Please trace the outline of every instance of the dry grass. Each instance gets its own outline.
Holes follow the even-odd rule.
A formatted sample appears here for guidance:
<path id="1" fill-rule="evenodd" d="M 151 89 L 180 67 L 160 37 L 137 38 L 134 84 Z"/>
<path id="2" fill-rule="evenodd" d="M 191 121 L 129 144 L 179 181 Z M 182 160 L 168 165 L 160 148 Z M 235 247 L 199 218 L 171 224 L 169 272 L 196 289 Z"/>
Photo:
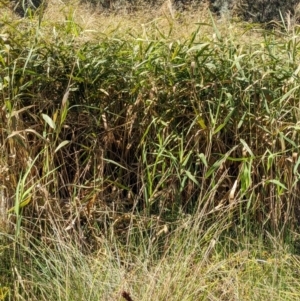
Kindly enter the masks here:
<path id="1" fill-rule="evenodd" d="M 269 247 L 258 238 L 252 240 L 235 242 L 218 237 L 218 228 L 211 229 L 201 235 L 197 235 L 195 230 L 188 219 L 186 225 L 189 229 L 182 228 L 168 234 L 168 242 L 163 253 L 159 254 L 159 244 L 148 236 L 140 237 L 137 245 L 134 236 L 134 228 L 128 246 L 121 245 L 116 241 L 112 242 L 102 239 L 102 246 L 97 253 L 90 255 L 83 255 L 73 244 L 60 241 L 56 238 L 50 238 L 46 246 L 41 245 L 30 248 L 18 244 L 19 252 L 26 258 L 15 258 L 16 263 L 11 266 L 15 280 L 10 283 L 7 278 L 1 278 L 1 293 L 11 300 L 124 300 L 122 296 L 130 295 L 133 300 L 218 300 L 263 300 L 271 296 L 273 300 L 299 300 L 299 258 L 280 246 L 276 241 L 269 237 Z M 212 239 L 210 230 L 216 231 Z M 51 240 L 53 248 L 49 248 Z"/>

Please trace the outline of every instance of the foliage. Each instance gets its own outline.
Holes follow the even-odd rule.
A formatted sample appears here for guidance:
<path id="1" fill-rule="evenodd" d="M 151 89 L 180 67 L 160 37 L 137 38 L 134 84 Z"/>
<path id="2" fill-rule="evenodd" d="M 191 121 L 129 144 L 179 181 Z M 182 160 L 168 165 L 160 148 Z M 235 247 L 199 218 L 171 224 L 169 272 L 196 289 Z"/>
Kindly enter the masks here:
<path id="1" fill-rule="evenodd" d="M 211 0 L 211 6 L 214 11 L 218 11 L 219 13 L 228 14 L 232 13 L 241 17 L 245 20 L 263 23 L 272 21 L 281 20 L 281 16 L 286 16 L 286 14 L 290 13 L 297 18 L 297 15 L 299 18 L 299 7 L 296 6 L 300 3 L 296 0 L 285 1 L 275 0 L 257 0 L 253 1 L 249 0 Z"/>
<path id="2" fill-rule="evenodd" d="M 186 9 L 192 6 L 196 8 L 203 8 L 207 3 L 212 12 L 225 16 L 238 17 L 246 21 L 250 21 L 254 22 L 263 23 L 273 22 L 292 17 L 296 23 L 300 18 L 300 8 L 298 0 L 280 1 L 282 0 L 258 0 L 254 1 L 250 0 L 173 0 L 168 0 L 164 1 L 158 0 L 155 1 L 151 0 L 85 0 L 84 2 L 107 10 L 117 12 L 125 9 L 130 11 L 135 10 L 139 7 L 143 7 L 153 5 L 159 7 L 164 3 L 168 2 L 178 8 Z M 41 12 L 47 4 L 47 0 L 19 0 L 13 4 L 15 10 L 20 16 L 31 15 L 32 11 L 38 9 L 38 7 Z"/>
<path id="3" fill-rule="evenodd" d="M 49 4 L 45 12 L 30 15 L 28 19 L 11 19 L 3 13 L 4 29 L 0 36 L 0 88 L 2 104 L 0 114 L 0 177 L 1 257 L 9 259 L 0 268 L 5 271 L 4 278 L 0 278 L 1 294 L 14 300 L 52 300 L 68 299 L 112 300 L 121 295 L 120 290 L 127 285 L 146 300 L 153 295 L 159 299 L 192 300 L 196 293 L 211 300 L 240 299 L 263 299 L 272 291 L 275 300 L 282 298 L 280 290 L 287 290 L 290 300 L 297 300 L 297 273 L 292 271 L 298 264 L 296 243 L 299 220 L 297 203 L 299 190 L 299 107 L 299 61 L 298 56 L 299 28 L 288 22 L 280 24 L 272 31 L 244 23 L 217 23 L 209 13 L 194 15 L 162 10 L 160 17 L 154 14 L 114 16 L 97 15 L 91 27 L 79 20 L 85 20 L 83 7 L 61 7 L 61 15 L 51 13 L 56 7 Z M 241 285 L 247 275 L 251 282 L 267 288 L 260 291 Z M 139 281 L 149 274 L 151 281 L 143 286 Z M 220 292 L 236 279 L 232 291 Z M 205 275 L 199 287 L 198 275 Z M 162 289 L 165 280 L 169 283 L 166 290 Z"/>

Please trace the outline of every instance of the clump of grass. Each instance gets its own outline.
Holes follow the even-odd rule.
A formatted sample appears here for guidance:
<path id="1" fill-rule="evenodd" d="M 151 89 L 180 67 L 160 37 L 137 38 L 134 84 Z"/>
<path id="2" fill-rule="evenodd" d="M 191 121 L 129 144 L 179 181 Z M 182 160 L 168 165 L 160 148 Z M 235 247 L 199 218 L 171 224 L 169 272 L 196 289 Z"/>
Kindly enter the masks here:
<path id="1" fill-rule="evenodd" d="M 149 213 L 159 211 L 159 206 L 167 210 L 166 206 L 159 204 L 160 195 L 172 194 L 170 203 L 173 209 L 188 208 L 187 204 L 175 200 L 183 200 L 193 207 L 200 200 L 196 196 L 213 188 L 219 195 L 222 204 L 222 193 L 215 188 L 227 184 L 226 193 L 240 185 L 240 200 L 246 200 L 248 208 L 252 199 L 269 198 L 262 219 L 267 219 L 271 211 L 271 228 L 279 228 L 288 221 L 282 221 L 282 209 L 286 201 L 276 201 L 271 190 L 289 191 L 287 203 L 292 202 L 292 188 L 296 182 L 289 176 L 290 166 L 284 166 L 285 178 L 282 183 L 282 173 L 274 174 L 272 167 L 281 154 L 295 154 L 286 156 L 286 162 L 296 160 L 297 134 L 284 127 L 294 139 L 272 129 L 279 127 L 279 123 L 293 122 L 297 117 L 290 106 L 291 94 L 297 91 L 297 84 L 293 79 L 295 60 L 295 49 L 291 48 L 287 57 L 283 44 L 272 35 L 266 36 L 263 44 L 252 44 L 252 52 L 235 44 L 234 37 L 222 34 L 213 21 L 213 35 L 202 41 L 200 37 L 203 25 L 199 25 L 188 39 L 181 41 L 172 41 L 173 22 L 169 24 L 169 32 L 160 31 L 156 22 L 149 23 L 147 29 L 144 25 L 143 38 L 121 39 L 115 30 L 112 38 L 104 36 L 99 44 L 82 42 L 80 36 L 83 31 L 70 16 L 64 28 L 65 36 L 58 26 L 48 40 L 33 33 L 43 31 L 43 26 L 33 20 L 24 29 L 25 34 L 15 35 L 19 42 L 9 51 L 3 52 L 4 71 L 3 78 L 3 97 L 8 114 L 1 121 L 8 124 L 5 139 L 11 143 L 4 143 L 7 160 L 9 156 L 22 159 L 12 163 L 16 167 L 11 177 L 30 166 L 25 179 L 13 179 L 9 184 L 13 193 L 18 184 L 22 184 L 21 200 L 33 190 L 29 177 L 36 180 L 42 193 L 59 200 L 68 199 L 90 185 L 93 194 L 82 192 L 95 199 L 95 179 L 101 180 L 98 186 L 102 196 L 112 194 L 111 190 L 115 191 L 117 203 L 124 202 L 125 192 L 134 204 L 142 203 L 141 208 Z M 205 208 L 213 209 L 215 200 L 205 203 Z M 265 137 L 266 146 L 258 143 L 258 137 Z M 256 180 L 251 175 L 257 174 L 258 165 L 260 169 L 260 179 Z M 277 115 L 283 110 L 285 119 L 281 122 Z M 14 40 L 2 44 L 9 50 Z M 290 216 L 291 205 L 287 205 L 285 216 Z M 216 171 L 230 182 L 223 185 L 223 178 L 216 175 Z M 29 163 L 32 159 L 40 165 L 34 166 Z M 73 170 L 66 169 L 66 164 L 74 166 Z M 262 116 L 255 116 L 258 107 Z M 25 118 L 28 126 L 22 124 Z M 286 68 L 286 58 L 290 63 Z M 263 175 L 267 181 L 261 181 Z M 286 143 L 290 144 L 287 151 Z"/>
<path id="2" fill-rule="evenodd" d="M 190 218 L 185 219 L 185 224 L 175 230 L 160 237 L 150 234 L 142 236 L 135 231 L 133 227 L 128 230 L 131 234 L 127 247 L 116 240 L 108 242 L 105 238 L 101 238 L 102 246 L 96 254 L 84 255 L 72 241 L 71 235 L 67 241 L 54 237 L 49 237 L 46 243 L 36 242 L 30 247 L 17 243 L 13 237 L 8 238 L 11 243 L 16 245 L 24 258 L 14 257 L 10 251 L 5 259 L 10 259 L 13 283 L 2 282 L 7 287 L 14 287 L 6 294 L 12 300 L 26 299 L 37 300 L 76 300 L 84 298 L 86 300 L 122 300 L 125 291 L 134 300 L 165 300 L 169 299 L 176 300 L 206 299 L 211 300 L 261 300 L 271 295 L 274 300 L 297 300 L 299 296 L 298 274 L 299 262 L 298 257 L 293 256 L 270 237 L 263 241 L 256 237 L 251 245 L 241 242 L 234 252 L 231 244 L 237 243 L 221 236 L 226 222 L 225 215 L 230 213 L 226 211 L 220 218 L 220 224 L 212 227 L 204 232 L 198 230 L 205 221 L 204 216 L 201 223 L 197 215 L 197 221 Z M 135 252 L 128 252 L 129 248 L 135 248 Z M 160 253 L 163 246 L 164 252 Z M 270 247 L 266 245 L 267 240 Z"/>
<path id="3" fill-rule="evenodd" d="M 121 298 L 122 290 L 131 294 L 133 299 L 192 300 L 197 295 L 210 300 L 261 299 L 272 293 L 275 300 L 282 298 L 281 288 L 293 300 L 299 297 L 293 288 L 297 273 L 290 273 L 298 262 L 283 246 L 287 241 L 296 254 L 298 249 L 291 244 L 297 235 L 298 213 L 297 209 L 298 179 L 298 98 L 299 90 L 297 45 L 299 38 L 299 28 L 285 24 L 270 32 L 253 25 L 229 23 L 226 19 L 220 24 L 208 13 L 205 21 L 194 16 L 188 23 L 183 15 L 161 16 L 139 26 L 133 24 L 132 20 L 101 16 L 97 22 L 88 18 L 84 10 L 63 7 L 61 20 L 51 20 L 51 5 L 44 15 L 34 15 L 25 20 L 5 21 L 6 26 L 0 37 L 0 88 L 3 105 L 0 112 L 1 160 L 1 217 L 3 254 L 10 259 L 4 268 L 7 278 L 1 279 L 1 292 L 15 300 L 71 299 L 108 300 Z M 8 245 L 13 245 L 13 252 L 8 252 Z M 257 285 L 251 290 L 248 281 Z M 147 275 L 149 282 L 140 283 Z M 278 249 L 286 256 L 280 258 Z"/>

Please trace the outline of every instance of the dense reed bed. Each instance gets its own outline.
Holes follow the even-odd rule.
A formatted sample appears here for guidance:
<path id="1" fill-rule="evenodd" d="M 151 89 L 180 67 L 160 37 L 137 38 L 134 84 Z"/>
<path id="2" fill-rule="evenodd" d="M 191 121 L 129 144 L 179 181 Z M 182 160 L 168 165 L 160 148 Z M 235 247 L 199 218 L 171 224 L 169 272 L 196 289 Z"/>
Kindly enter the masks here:
<path id="1" fill-rule="evenodd" d="M 299 300 L 299 295 L 299 152 L 299 27 L 288 18 L 274 26 L 272 30 L 237 20 L 217 19 L 204 8 L 179 12 L 167 4 L 155 9 L 107 15 L 81 4 L 65 5 L 50 2 L 45 10 L 30 14 L 24 20 L 15 16 L 4 5 L 1 9 L 0 58 L 0 88 L 1 94 L 0 131 L 0 300 L 119 300 L 130 295 L 133 300 L 265 300 Z"/>

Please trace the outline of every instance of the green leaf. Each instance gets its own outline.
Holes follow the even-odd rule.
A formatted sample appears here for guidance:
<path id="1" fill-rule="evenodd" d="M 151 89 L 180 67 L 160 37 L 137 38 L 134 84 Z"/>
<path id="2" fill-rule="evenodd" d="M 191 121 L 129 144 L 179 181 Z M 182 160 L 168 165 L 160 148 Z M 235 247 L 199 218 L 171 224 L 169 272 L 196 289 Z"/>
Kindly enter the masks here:
<path id="1" fill-rule="evenodd" d="M 214 171 L 217 170 L 226 159 L 222 158 L 221 160 L 215 162 L 209 169 L 205 175 L 205 179 L 208 179 L 211 174 L 213 174 Z"/>
<path id="2" fill-rule="evenodd" d="M 117 162 L 106 158 L 103 159 L 103 160 L 109 163 L 111 163 L 125 170 L 129 170 L 128 169 Z"/>
<path id="3" fill-rule="evenodd" d="M 198 154 L 198 156 L 206 168 L 207 167 L 208 167 L 207 161 L 205 155 L 203 153 L 199 153 L 201 154 Z"/>
<path id="4" fill-rule="evenodd" d="M 220 41 L 222 37 L 221 38 L 221 34 L 216 25 L 214 21 L 214 17 L 212 15 L 210 11 L 209 12 L 213 28 L 215 32 L 217 39 Z"/>
<path id="5" fill-rule="evenodd" d="M 29 196 L 24 200 L 19 203 L 18 203 L 7 211 L 7 213 L 11 213 L 11 212 L 15 211 L 16 214 L 18 214 L 19 210 L 20 209 L 28 205 L 31 201 L 32 200 L 31 195 Z"/>
<path id="6" fill-rule="evenodd" d="M 185 173 L 189 179 L 193 181 L 197 186 L 201 186 L 200 185 L 196 178 L 192 175 L 190 171 L 186 170 L 185 169 Z"/>
<path id="7" fill-rule="evenodd" d="M 277 180 L 269 180 L 265 182 L 268 183 L 272 183 L 286 190 L 287 190 L 287 188 L 284 184 Z"/>
<path id="8" fill-rule="evenodd" d="M 299 175 L 298 170 L 298 169 L 300 162 L 300 156 L 295 164 L 294 169 L 293 167 L 293 172 L 295 175 Z"/>
<path id="9" fill-rule="evenodd" d="M 248 145 L 245 140 L 241 139 L 240 140 L 240 141 L 243 145 L 244 147 L 250 155 L 252 157 L 254 157 L 254 155 L 252 151 Z"/>
<path id="10" fill-rule="evenodd" d="M 299 86 L 297 86 L 293 88 L 283 95 L 281 99 L 280 100 L 280 104 L 282 104 L 286 99 L 290 97 L 293 93 L 294 92 L 299 89 Z"/>
<path id="11" fill-rule="evenodd" d="M 209 47 L 209 43 L 202 43 L 204 44 L 199 44 L 191 47 L 191 48 L 187 50 L 187 53 L 194 51 L 198 51 L 202 52 Z"/>
<path id="12" fill-rule="evenodd" d="M 68 140 L 64 140 L 66 141 L 62 141 L 57 147 L 54 152 L 55 153 L 60 149 L 66 145 L 70 143 L 70 141 Z"/>
<path id="13" fill-rule="evenodd" d="M 48 115 L 44 114 L 42 114 L 42 116 L 46 123 L 53 129 L 57 128 L 56 127 L 55 123 L 54 122 Z"/>

